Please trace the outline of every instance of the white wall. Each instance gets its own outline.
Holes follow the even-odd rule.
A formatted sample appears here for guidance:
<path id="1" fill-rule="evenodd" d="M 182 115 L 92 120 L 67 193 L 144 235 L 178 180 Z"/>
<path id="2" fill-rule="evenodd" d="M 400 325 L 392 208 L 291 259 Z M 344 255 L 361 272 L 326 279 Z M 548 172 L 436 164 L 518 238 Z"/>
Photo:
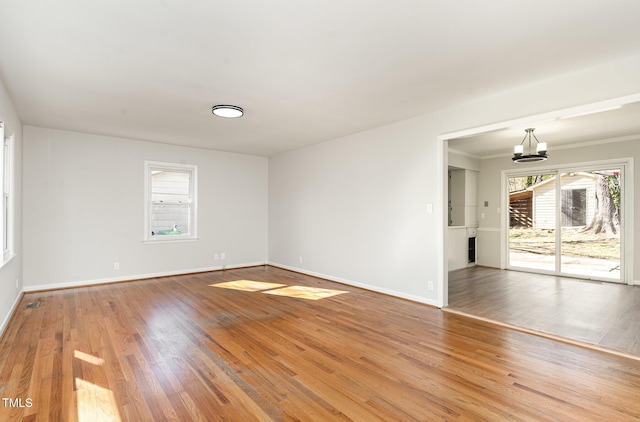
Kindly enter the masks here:
<path id="1" fill-rule="evenodd" d="M 337 280 L 438 305 L 446 304 L 445 242 L 446 210 L 445 174 L 447 158 L 440 135 L 623 96 L 640 93 L 640 55 L 529 85 L 457 107 L 284 154 L 269 160 L 269 260 L 273 263 L 305 272 L 324 275 Z M 488 199 L 493 210 L 500 205 L 499 198 L 481 195 L 484 183 L 499 185 L 499 177 L 492 173 L 479 181 L 479 202 Z M 499 239 L 499 234 L 491 229 L 500 225 L 495 212 L 485 220 L 485 240 Z M 479 259 L 483 259 L 482 250 L 491 246 L 479 239 Z M 429 214 L 426 207 L 430 203 L 434 205 L 434 214 Z M 428 290 L 429 281 L 436 281 L 435 290 Z"/>
<path id="2" fill-rule="evenodd" d="M 25 126 L 24 131 L 24 273 L 25 289 L 29 290 L 92 282 L 118 280 L 156 274 L 167 274 L 220 267 L 262 263 L 267 260 L 267 192 L 268 160 L 263 157 L 226 153 L 133 140 Z M 144 160 L 194 164 L 198 166 L 198 240 L 190 242 L 143 244 Z M 214 261 L 214 253 L 226 252 L 226 261 Z M 119 262 L 120 270 L 114 270 L 113 262 Z"/>
<path id="3" fill-rule="evenodd" d="M 455 168 L 477 171 L 481 170 L 480 169 L 480 160 L 477 158 L 471 157 L 453 150 L 449 149 L 448 152 L 448 163 L 449 167 L 457 167 Z"/>
<path id="4" fill-rule="evenodd" d="M 270 160 L 269 189 L 269 261 L 274 264 L 325 276 L 358 285 L 417 300 L 434 302 L 425 292 L 426 281 L 437 279 L 437 270 L 429 264 L 439 252 L 436 227 L 443 214 L 435 169 L 442 165 L 435 138 L 437 133 L 425 133 L 423 119 L 416 119 L 284 154 Z M 427 210 L 427 204 L 439 204 L 431 215 Z"/>
<path id="5" fill-rule="evenodd" d="M 15 257 L 0 268 L 0 336 L 3 331 L 20 296 L 23 281 L 22 268 L 23 255 L 22 250 L 23 241 L 22 226 L 22 124 L 11 99 L 1 80 L 0 83 L 0 120 L 5 121 L 5 137 L 14 136 L 15 165 L 14 170 L 14 204 L 15 208 L 14 221 L 14 247 Z M 16 288 L 16 280 L 18 280 L 18 288 Z"/>

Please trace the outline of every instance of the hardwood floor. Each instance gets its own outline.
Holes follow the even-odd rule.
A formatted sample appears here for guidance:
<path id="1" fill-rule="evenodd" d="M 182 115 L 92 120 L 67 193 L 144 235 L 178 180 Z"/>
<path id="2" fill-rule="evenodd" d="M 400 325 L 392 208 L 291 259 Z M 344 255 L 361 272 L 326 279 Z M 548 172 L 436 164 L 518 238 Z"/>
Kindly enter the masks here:
<path id="1" fill-rule="evenodd" d="M 539 421 L 636 420 L 640 418 L 640 363 L 502 328 L 427 306 L 274 268 L 252 268 L 39 293 L 26 294 L 0 343 L 0 397 L 13 399 L 9 406 L 0 404 L 0 420 L 22 421 L 57 420 L 190 421 L 280 421 L 501 420 Z M 39 309 L 23 309 L 27 302 L 40 302 Z M 337 290 L 333 296 L 321 297 L 333 293 L 309 288 Z M 238 281 L 223 287 L 211 285 Z M 25 407 L 15 407 L 18 398 Z"/>
<path id="2" fill-rule="evenodd" d="M 495 269 L 478 266 L 449 272 L 449 309 L 508 324 L 600 346 L 640 357 L 640 287 L 602 282 L 585 281 L 577 279 Z"/>

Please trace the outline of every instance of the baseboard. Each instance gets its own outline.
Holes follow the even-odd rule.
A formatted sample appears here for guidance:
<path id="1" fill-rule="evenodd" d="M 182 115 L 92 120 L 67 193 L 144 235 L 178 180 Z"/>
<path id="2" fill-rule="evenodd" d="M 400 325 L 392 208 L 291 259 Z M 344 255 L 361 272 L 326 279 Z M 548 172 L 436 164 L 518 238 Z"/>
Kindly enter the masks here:
<path id="1" fill-rule="evenodd" d="M 274 262 L 253 262 L 233 265 L 220 266 L 191 269 L 145 274 L 108 278 L 76 281 L 61 283 L 33 285 L 24 287 L 23 293 L 74 288 L 96 285 L 164 277 L 208 272 L 215 271 L 220 271 L 226 269 L 235 269 L 267 265 L 316 277 L 363 289 L 428 305 L 438 307 L 436 301 L 422 296 L 413 295 L 368 284 L 356 282 L 352 280 L 346 279 Z M 4 323 L 8 323 L 8 319 Z"/>
<path id="2" fill-rule="evenodd" d="M 401 292 L 363 283 L 355 282 L 355 281 L 333 276 L 304 269 L 287 265 L 269 261 L 267 265 L 303 274 L 336 282 L 343 284 L 368 290 L 379 293 L 420 303 L 432 306 L 437 307 L 437 302 L 428 298 L 420 296 L 408 294 Z"/>
<path id="3" fill-rule="evenodd" d="M 21 291 L 17 296 L 7 315 L 4 320 L 0 326 L 0 340 L 1 340 L 9 323 L 15 312 L 24 294 L 24 291 Z"/>
<path id="4" fill-rule="evenodd" d="M 222 265 L 218 266 L 193 269 L 186 269 L 173 271 L 125 276 L 109 278 L 76 281 L 61 283 L 33 285 L 24 287 L 24 293 L 52 290 L 55 290 L 82 287 L 104 284 L 108 284 L 139 280 L 199 273 L 250 267 L 265 265 L 267 262 L 255 262 L 253 263 L 247 263 L 231 265 Z"/>

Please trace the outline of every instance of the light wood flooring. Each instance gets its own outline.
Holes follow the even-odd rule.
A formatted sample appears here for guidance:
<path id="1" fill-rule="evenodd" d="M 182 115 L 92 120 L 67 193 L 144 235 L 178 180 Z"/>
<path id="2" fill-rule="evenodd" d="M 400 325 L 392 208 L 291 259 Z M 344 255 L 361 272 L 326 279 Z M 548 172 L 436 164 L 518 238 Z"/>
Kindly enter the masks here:
<path id="1" fill-rule="evenodd" d="M 640 287 L 612 283 L 587 281 L 577 279 L 503 270 L 478 266 L 449 272 L 449 309 L 533 330 L 640 356 Z"/>
<path id="2" fill-rule="evenodd" d="M 585 349 L 489 324 L 435 308 L 270 267 L 242 269 L 31 294 L 26 294 L 0 343 L 0 397 L 20 399 L 24 407 L 0 405 L 0 421 L 77 421 L 121 420 L 134 422 L 171 420 L 180 421 L 437 421 L 441 420 L 528 421 L 616 421 L 640 419 L 640 362 Z M 23 309 L 27 303 L 40 302 L 39 309 Z"/>

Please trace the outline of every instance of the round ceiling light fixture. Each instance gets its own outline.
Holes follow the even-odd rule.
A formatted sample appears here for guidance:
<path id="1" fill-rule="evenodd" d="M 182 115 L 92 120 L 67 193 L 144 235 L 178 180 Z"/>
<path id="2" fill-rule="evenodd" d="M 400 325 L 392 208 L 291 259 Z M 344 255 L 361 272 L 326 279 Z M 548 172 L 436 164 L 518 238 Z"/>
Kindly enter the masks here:
<path id="1" fill-rule="evenodd" d="M 212 107 L 212 113 L 217 116 L 227 118 L 237 118 L 243 116 L 244 110 L 240 107 L 232 105 L 217 105 Z"/>

